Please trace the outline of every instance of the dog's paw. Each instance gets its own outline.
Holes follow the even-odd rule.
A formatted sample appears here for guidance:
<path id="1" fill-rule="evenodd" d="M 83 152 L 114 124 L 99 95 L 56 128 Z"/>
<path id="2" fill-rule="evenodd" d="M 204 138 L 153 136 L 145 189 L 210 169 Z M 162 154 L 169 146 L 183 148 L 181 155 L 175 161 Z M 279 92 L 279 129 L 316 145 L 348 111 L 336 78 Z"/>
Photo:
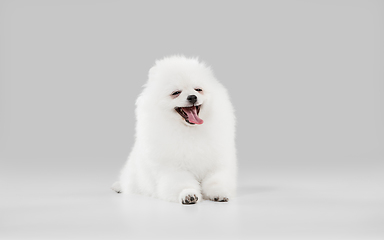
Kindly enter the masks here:
<path id="1" fill-rule="evenodd" d="M 229 198 L 227 197 L 216 196 L 218 197 L 213 197 L 215 198 L 211 199 L 210 200 L 218 202 L 228 202 L 229 200 Z"/>
<path id="2" fill-rule="evenodd" d="M 230 192 L 228 191 L 224 188 L 217 186 L 213 186 L 208 188 L 203 189 L 203 195 L 204 199 L 205 199 L 218 202 L 228 202 L 231 196 Z"/>
<path id="3" fill-rule="evenodd" d="M 198 197 L 194 194 L 192 197 L 192 195 L 188 195 L 183 198 L 182 200 L 182 204 L 194 204 L 198 201 Z"/>
<path id="4" fill-rule="evenodd" d="M 185 204 L 194 204 L 198 202 L 199 201 L 201 201 L 202 197 L 199 191 L 198 191 L 194 189 L 185 189 L 179 194 L 180 203 Z"/>

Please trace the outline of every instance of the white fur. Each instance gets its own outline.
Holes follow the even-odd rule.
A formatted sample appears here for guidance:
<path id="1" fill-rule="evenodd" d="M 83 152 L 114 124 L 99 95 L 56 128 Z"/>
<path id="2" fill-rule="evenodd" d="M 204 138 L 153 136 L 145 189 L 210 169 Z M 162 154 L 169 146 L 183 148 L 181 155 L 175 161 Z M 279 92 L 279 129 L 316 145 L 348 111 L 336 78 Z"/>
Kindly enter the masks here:
<path id="1" fill-rule="evenodd" d="M 217 81 L 209 67 L 195 59 L 191 59 L 180 56 L 172 56 L 158 61 L 149 71 L 149 78 L 136 102 L 136 116 L 137 120 L 135 144 L 121 173 L 120 184 L 115 183 L 113 187 L 115 191 L 126 193 L 138 193 L 170 201 L 181 202 L 188 196 L 196 195 L 201 202 L 201 198 L 213 200 L 231 199 L 235 195 L 236 187 L 236 174 L 237 170 L 235 142 L 235 120 L 234 111 L 227 92 L 223 85 Z M 190 125 L 175 111 L 175 107 L 187 106 L 191 104 L 186 100 L 188 95 L 196 95 L 198 99 L 197 105 L 202 104 L 199 116 L 205 122 L 200 125 Z M 181 94 L 176 99 L 170 95 L 176 90 L 182 90 Z M 197 92 L 195 88 L 201 88 L 203 92 Z"/>

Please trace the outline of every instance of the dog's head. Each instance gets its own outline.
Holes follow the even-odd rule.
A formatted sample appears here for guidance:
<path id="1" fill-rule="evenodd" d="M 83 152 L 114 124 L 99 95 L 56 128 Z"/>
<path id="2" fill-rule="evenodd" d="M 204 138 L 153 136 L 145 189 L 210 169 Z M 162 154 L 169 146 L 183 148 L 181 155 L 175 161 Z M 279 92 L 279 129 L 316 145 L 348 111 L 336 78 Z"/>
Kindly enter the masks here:
<path id="1" fill-rule="evenodd" d="M 215 87 L 216 81 L 210 68 L 196 59 L 191 59 L 180 56 L 173 56 L 157 61 L 154 67 L 149 70 L 149 78 L 142 96 L 151 96 L 148 100 L 157 111 L 153 111 L 157 114 L 165 115 L 165 121 L 174 121 L 182 122 L 188 126 L 196 126 L 204 123 L 204 118 L 209 116 L 209 105 L 212 91 Z"/>

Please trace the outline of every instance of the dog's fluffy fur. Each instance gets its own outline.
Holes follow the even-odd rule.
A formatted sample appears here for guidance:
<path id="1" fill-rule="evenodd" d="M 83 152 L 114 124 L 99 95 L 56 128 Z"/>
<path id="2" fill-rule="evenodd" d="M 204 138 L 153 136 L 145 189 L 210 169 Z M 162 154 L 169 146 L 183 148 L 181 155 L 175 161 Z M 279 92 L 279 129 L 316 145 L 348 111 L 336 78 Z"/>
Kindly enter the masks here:
<path id="1" fill-rule="evenodd" d="M 172 56 L 158 61 L 149 71 L 149 78 L 136 102 L 136 116 L 137 120 L 135 144 L 121 173 L 120 182 L 115 183 L 112 188 L 117 192 L 130 193 L 137 193 L 186 204 L 191 204 L 202 200 L 202 198 L 217 201 L 227 201 L 235 196 L 236 186 L 236 174 L 237 170 L 235 142 L 235 120 L 234 111 L 227 92 L 223 85 L 217 81 L 209 67 L 195 59 L 186 58 L 182 56 Z M 196 96 L 195 101 L 190 97 L 188 101 L 188 96 Z M 198 107 L 196 111 L 190 109 Z"/>

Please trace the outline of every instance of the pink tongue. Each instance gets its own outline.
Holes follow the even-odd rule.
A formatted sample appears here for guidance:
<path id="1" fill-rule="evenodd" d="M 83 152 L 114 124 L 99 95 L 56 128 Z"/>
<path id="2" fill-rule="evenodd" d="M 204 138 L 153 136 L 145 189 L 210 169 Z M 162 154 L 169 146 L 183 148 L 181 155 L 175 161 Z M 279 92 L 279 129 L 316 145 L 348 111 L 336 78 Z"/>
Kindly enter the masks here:
<path id="1" fill-rule="evenodd" d="M 199 118 L 197 114 L 197 110 L 196 107 L 184 107 L 182 108 L 184 112 L 188 115 L 188 121 L 192 123 L 198 124 L 202 124 L 203 122 L 203 120 Z"/>

